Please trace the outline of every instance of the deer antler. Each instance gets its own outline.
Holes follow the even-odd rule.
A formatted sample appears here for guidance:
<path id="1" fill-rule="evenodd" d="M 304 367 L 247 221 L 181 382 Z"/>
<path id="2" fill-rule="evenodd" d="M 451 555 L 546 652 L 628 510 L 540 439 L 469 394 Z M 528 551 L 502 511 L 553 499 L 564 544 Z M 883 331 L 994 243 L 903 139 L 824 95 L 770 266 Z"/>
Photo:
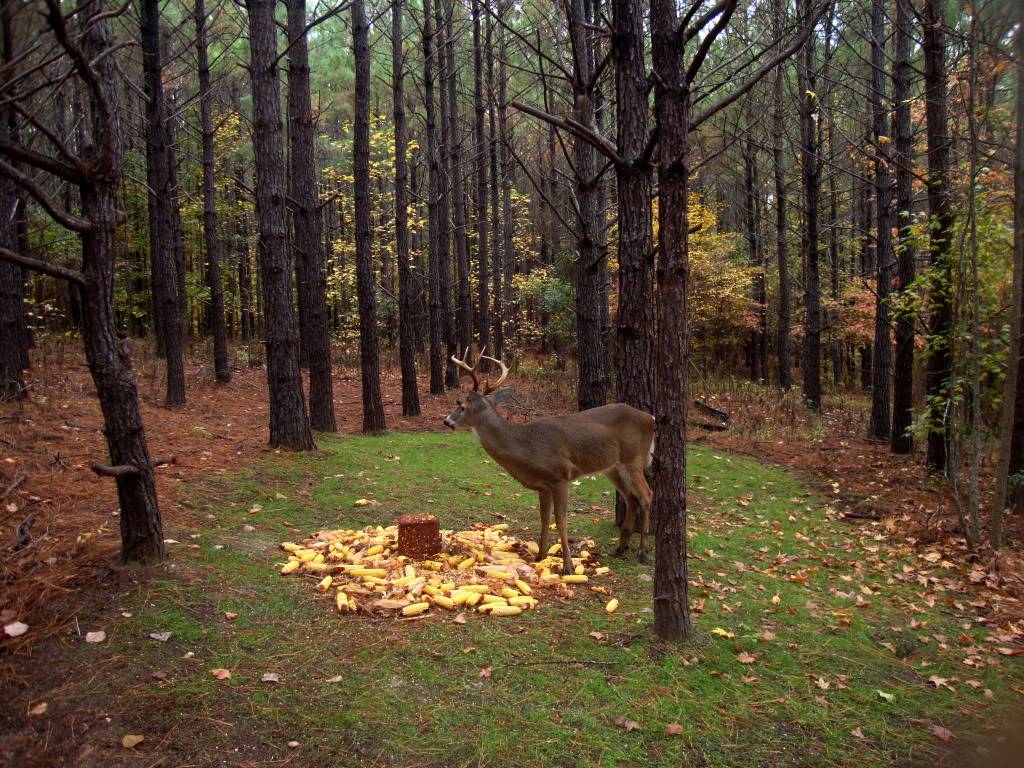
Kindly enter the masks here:
<path id="1" fill-rule="evenodd" d="M 470 366 L 467 361 L 470 347 L 467 347 L 461 360 L 453 354 L 451 360 L 454 364 L 468 372 L 473 382 L 473 391 L 479 390 L 479 381 L 476 370 L 483 355 L 482 354 L 486 347 L 481 352 L 473 366 Z"/>
<path id="2" fill-rule="evenodd" d="M 486 356 L 481 353 L 478 358 L 477 363 L 478 365 L 480 359 L 486 359 L 500 366 L 501 370 L 501 374 L 498 380 L 492 384 L 489 381 L 485 383 L 485 388 L 484 395 L 488 394 L 494 391 L 505 381 L 509 374 L 509 369 L 501 360 Z"/>

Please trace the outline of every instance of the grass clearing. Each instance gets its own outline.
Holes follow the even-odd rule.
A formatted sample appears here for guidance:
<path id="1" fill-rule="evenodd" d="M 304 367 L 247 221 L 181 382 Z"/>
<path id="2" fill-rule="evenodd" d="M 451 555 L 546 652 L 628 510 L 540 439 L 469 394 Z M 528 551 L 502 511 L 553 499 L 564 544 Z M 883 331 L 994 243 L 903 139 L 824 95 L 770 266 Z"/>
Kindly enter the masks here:
<path id="1" fill-rule="evenodd" d="M 545 594 L 538 609 L 507 620 L 470 615 L 465 625 L 453 624 L 449 613 L 413 622 L 338 615 L 310 578 L 281 578 L 279 543 L 317 530 L 391 522 L 404 512 L 433 512 L 447 529 L 506 519 L 514 536 L 537 536 L 536 498 L 501 472 L 470 435 L 417 433 L 372 437 L 320 437 L 317 455 L 275 455 L 210 491 L 196 483 L 191 504 L 202 527 L 170 532 L 178 540 L 165 578 L 148 582 L 113 605 L 105 645 L 70 645 L 77 662 L 104 670 L 89 682 L 88 695 L 110 711 L 112 734 L 145 733 L 146 764 L 166 753 L 176 762 L 244 764 L 296 755 L 300 764 L 557 766 L 668 765 L 932 765 L 978 730 L 981 717 L 996 723 L 1019 713 L 1024 673 L 1018 658 L 1001 658 L 948 586 L 944 566 L 924 560 L 876 527 L 853 527 L 829 519 L 826 501 L 787 472 L 699 446 L 690 448 L 692 595 L 699 635 L 691 646 L 665 649 L 650 641 L 651 567 L 613 558 L 612 488 L 602 477 L 572 488 L 570 536 L 595 538 L 612 573 L 602 580 L 622 602 L 617 614 L 604 613 L 604 597 L 582 588 L 566 603 Z M 217 682 L 208 670 L 230 668 L 232 679 Z M 932 733 L 936 725 L 955 734 L 948 744 Z M 281 684 L 259 682 L 264 672 L 278 672 Z M 168 642 L 149 640 L 149 632 L 172 632 Z M 358 498 L 374 499 L 374 507 L 353 507 Z M 665 734 L 668 724 L 680 724 L 680 735 Z"/>

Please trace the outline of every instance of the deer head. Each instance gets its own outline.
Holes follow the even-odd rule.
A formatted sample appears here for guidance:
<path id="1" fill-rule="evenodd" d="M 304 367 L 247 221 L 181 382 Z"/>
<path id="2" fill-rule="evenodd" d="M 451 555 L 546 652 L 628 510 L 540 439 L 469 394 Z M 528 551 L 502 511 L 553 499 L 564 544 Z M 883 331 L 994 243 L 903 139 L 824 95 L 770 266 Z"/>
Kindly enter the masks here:
<path id="1" fill-rule="evenodd" d="M 471 367 L 468 362 L 469 347 L 461 359 L 453 355 L 451 359 L 453 363 L 468 373 L 473 383 L 473 388 L 467 393 L 465 402 L 457 400 L 453 411 L 442 422 L 453 430 L 466 430 L 475 429 L 484 413 L 508 401 L 512 394 L 511 388 L 498 388 L 508 378 L 509 370 L 501 360 L 483 355 L 483 349 L 475 362 Z M 485 381 L 483 391 L 480 390 L 480 381 L 476 371 L 482 359 L 490 360 L 501 368 L 501 373 L 496 382 Z"/>

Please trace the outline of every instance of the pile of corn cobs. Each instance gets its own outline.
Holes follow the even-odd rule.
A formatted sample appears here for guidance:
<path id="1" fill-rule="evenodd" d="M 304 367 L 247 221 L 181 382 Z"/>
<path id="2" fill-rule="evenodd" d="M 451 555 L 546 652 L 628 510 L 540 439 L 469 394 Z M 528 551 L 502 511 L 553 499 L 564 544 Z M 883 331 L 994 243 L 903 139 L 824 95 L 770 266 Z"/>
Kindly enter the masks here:
<path id="1" fill-rule="evenodd" d="M 320 578 L 317 588 L 326 593 L 335 589 L 335 603 L 339 612 L 392 613 L 411 618 L 425 613 L 435 607 L 452 611 L 472 610 L 492 616 L 513 616 L 538 606 L 536 588 L 550 588 L 568 596 L 572 585 L 588 585 L 592 591 L 608 596 L 612 595 L 608 587 L 589 585 L 590 577 L 609 573 L 585 547 L 595 547 L 593 540 L 584 541 L 578 557 L 574 557 L 575 574 L 562 576 L 561 545 L 553 544 L 544 559 L 534 563 L 539 548 L 535 542 L 523 542 L 507 534 L 508 524 L 478 525 L 467 531 L 442 531 L 442 551 L 432 560 L 413 561 L 397 554 L 398 526 L 370 527 L 360 530 L 321 531 L 302 545 L 286 542 L 280 546 L 290 554 L 281 574 L 310 574 Z M 619 602 L 613 598 L 604 607 L 609 612 L 615 611 Z"/>

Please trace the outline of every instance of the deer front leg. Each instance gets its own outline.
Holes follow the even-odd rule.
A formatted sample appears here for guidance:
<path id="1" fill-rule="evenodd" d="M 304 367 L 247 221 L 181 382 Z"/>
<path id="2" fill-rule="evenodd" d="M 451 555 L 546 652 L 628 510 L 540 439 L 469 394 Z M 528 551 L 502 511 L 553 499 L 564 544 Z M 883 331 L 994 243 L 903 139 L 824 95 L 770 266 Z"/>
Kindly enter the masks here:
<path id="1" fill-rule="evenodd" d="M 548 546 L 548 536 L 553 503 L 552 493 L 546 489 L 539 491 L 539 499 L 541 530 L 538 545 L 539 549 L 536 558 L 538 562 L 547 556 Z"/>
<path id="2" fill-rule="evenodd" d="M 559 532 L 563 556 L 563 574 L 568 575 L 574 573 L 574 568 L 569 547 L 567 531 L 568 482 L 562 482 L 554 489 L 554 511 Z"/>

